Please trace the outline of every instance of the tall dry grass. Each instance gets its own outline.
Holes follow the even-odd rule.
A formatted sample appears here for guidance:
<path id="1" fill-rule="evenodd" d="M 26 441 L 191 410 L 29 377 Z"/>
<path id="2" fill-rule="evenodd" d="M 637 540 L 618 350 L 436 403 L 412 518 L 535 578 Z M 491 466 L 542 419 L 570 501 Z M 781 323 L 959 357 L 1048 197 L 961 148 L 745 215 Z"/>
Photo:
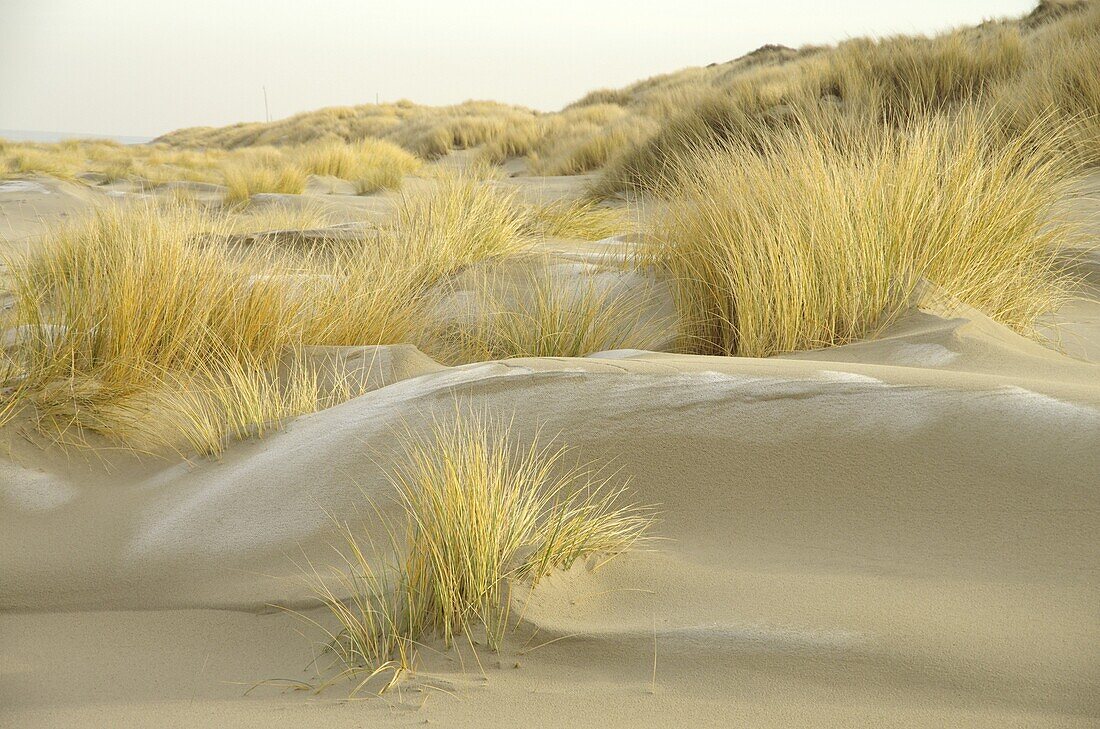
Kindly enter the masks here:
<path id="1" fill-rule="evenodd" d="M 247 202 L 253 195 L 261 193 L 300 194 L 305 190 L 306 176 L 301 169 L 293 165 L 274 165 L 251 163 L 242 164 L 228 164 L 223 167 L 224 181 L 227 189 L 225 198 L 227 203 L 238 203 Z"/>
<path id="2" fill-rule="evenodd" d="M 287 250 L 261 242 L 239 243 L 240 222 L 232 216 L 181 202 L 98 209 L 90 219 L 56 229 L 35 256 L 9 262 L 16 306 L 4 318 L 6 367 L 18 373 L 5 375 L 5 411 L 27 409 L 40 431 L 62 442 L 80 442 L 92 432 L 137 450 L 219 453 L 232 439 L 274 427 L 285 417 L 323 407 L 349 395 L 341 386 L 328 393 L 319 388 L 317 375 L 295 352 L 303 346 L 391 344 L 410 341 L 421 325 L 426 298 L 441 280 L 468 265 L 525 250 L 530 238 L 522 232 L 522 212 L 510 198 L 470 181 L 458 180 L 434 192 L 406 196 L 394 221 L 358 240 L 341 240 L 313 251 Z M 6 390 L 17 382 L 18 397 Z"/>
<path id="3" fill-rule="evenodd" d="M 391 477 L 405 515 L 403 527 L 382 526 L 397 557 L 394 565 L 381 564 L 375 545 L 342 522 L 341 530 L 347 543 L 343 564 L 335 567 L 332 574 L 310 573 L 321 605 L 329 610 L 338 626 L 334 631 L 311 619 L 322 631 L 339 667 L 335 677 L 319 685 L 319 689 L 346 678 L 357 681 L 353 691 L 360 690 L 378 675 L 390 673 L 381 690 L 392 686 L 410 665 L 417 645 L 437 635 L 448 646 L 477 628 L 491 650 L 500 648 L 510 621 L 510 586 L 518 581 L 535 582 L 552 571 L 597 554 L 606 559 L 635 545 L 654 521 L 650 511 L 625 502 L 626 485 L 616 474 L 571 464 L 568 448 L 540 444 L 538 436 L 526 446 L 511 435 L 509 424 L 483 416 L 460 416 L 450 423 L 437 422 L 430 433 L 404 437 L 406 458 Z"/>
<path id="4" fill-rule="evenodd" d="M 593 241 L 630 232 L 637 228 L 637 220 L 632 218 L 630 209 L 602 205 L 593 200 L 582 199 L 574 201 L 566 201 L 530 206 L 526 212 L 527 221 L 525 227 L 533 234 L 547 237 Z"/>
<path id="5" fill-rule="evenodd" d="M 675 279 L 684 327 L 681 347 L 690 352 L 760 356 L 841 344 L 863 336 L 910 298 L 920 278 L 929 280 L 947 296 L 973 307 L 1022 333 L 1031 334 L 1037 318 L 1065 298 L 1067 282 L 1056 262 L 1057 245 L 1068 237 L 1065 224 L 1051 221 L 1051 212 L 1065 189 L 1066 162 L 1059 137 L 1040 127 L 999 144 L 990 143 L 990 120 L 977 114 L 953 119 L 933 118 L 916 121 L 899 132 L 889 128 L 847 136 L 839 146 L 812 126 L 769 135 L 761 148 L 734 142 L 717 151 L 705 148 L 685 158 L 667 215 L 657 228 L 661 243 L 648 246 L 642 258 L 667 269 Z"/>
<path id="6" fill-rule="evenodd" d="M 1100 75 L 1093 72 L 1100 64 L 1100 3 L 1046 3 L 1059 21 L 1037 31 L 1028 46 L 1024 73 L 1000 86 L 994 104 L 1003 113 L 1008 134 L 1014 135 L 1039 122 L 1070 126 L 1066 141 L 1073 152 L 1086 162 L 1093 165 L 1100 164 Z M 1084 5 L 1087 9 L 1074 11 Z"/>
<path id="7" fill-rule="evenodd" d="M 302 147 L 297 154 L 298 163 L 306 174 L 326 175 L 354 182 L 358 194 L 367 194 L 382 189 L 394 189 L 399 187 L 404 176 L 417 170 L 421 163 L 412 155 L 396 145 L 381 140 L 365 139 L 353 144 L 334 141 Z"/>
<path id="8" fill-rule="evenodd" d="M 65 226 L 52 234 L 49 246 L 28 260 L 11 262 L 16 304 L 12 332 L 17 333 L 13 357 L 21 367 L 26 397 L 40 430 L 62 441 L 93 431 L 131 444 L 140 451 L 179 445 L 161 440 L 154 424 L 174 414 L 175 407 L 164 407 L 184 380 L 195 384 L 189 395 L 197 406 L 223 415 L 215 430 L 203 433 L 181 421 L 176 435 L 207 452 L 219 451 L 238 417 L 231 399 L 273 377 L 277 356 L 298 339 L 302 323 L 287 290 L 264 276 L 280 263 L 242 251 L 223 250 L 203 242 L 222 233 L 218 221 L 205 218 L 189 207 L 137 207 L 125 211 L 111 207 L 96 212 L 90 221 Z M 271 401 L 263 409 L 278 409 L 283 392 L 269 388 L 261 393 Z"/>
<path id="9" fill-rule="evenodd" d="M 433 358 L 449 365 L 521 357 L 581 357 L 614 349 L 651 349 L 667 342 L 674 326 L 662 317 L 651 285 L 633 271 L 608 269 L 597 272 L 553 265 L 551 260 L 532 257 L 524 262 L 514 262 L 505 270 L 480 271 L 465 279 L 465 289 L 451 301 L 468 308 L 452 312 L 442 322 L 428 325 L 418 345 Z"/>
<path id="10" fill-rule="evenodd" d="M 529 248 L 533 241 L 527 226 L 526 210 L 518 201 L 515 193 L 496 188 L 473 176 L 457 175 L 441 178 L 431 190 L 401 195 L 397 203 L 393 218 L 383 230 L 383 234 L 391 238 L 400 238 L 402 254 L 425 264 L 423 276 L 424 280 L 435 282 L 454 270 L 488 258 L 517 253 Z M 436 265 L 445 261 L 443 268 Z"/>

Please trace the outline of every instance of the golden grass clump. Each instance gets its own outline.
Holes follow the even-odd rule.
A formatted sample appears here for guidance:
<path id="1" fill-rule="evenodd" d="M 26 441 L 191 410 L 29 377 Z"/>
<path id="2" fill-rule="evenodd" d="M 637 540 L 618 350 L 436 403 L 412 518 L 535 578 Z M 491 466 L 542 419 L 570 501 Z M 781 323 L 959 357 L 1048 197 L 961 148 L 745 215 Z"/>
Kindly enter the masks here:
<path id="1" fill-rule="evenodd" d="M 995 145 L 987 131 L 997 123 L 977 114 L 953 120 L 932 118 L 913 123 L 903 133 L 866 131 L 839 145 L 817 134 L 817 126 L 771 135 L 762 151 L 736 142 L 717 152 L 704 148 L 686 160 L 666 218 L 656 227 L 662 243 L 649 246 L 642 259 L 665 267 L 675 278 L 684 329 L 682 347 L 691 352 L 761 356 L 841 344 L 863 336 L 887 315 L 908 300 L 920 278 L 929 280 L 947 296 L 973 307 L 1020 332 L 1032 335 L 1035 320 L 1065 298 L 1067 281 L 1056 264 L 1056 245 L 1066 237 L 1066 226 L 1051 222 L 1050 213 L 1065 189 L 1066 158 L 1059 150 L 1061 139 L 1041 129 Z"/>
<path id="2" fill-rule="evenodd" d="M 49 175 L 62 179 L 71 179 L 81 171 L 81 156 L 69 148 L 44 145 L 22 145 L 10 144 L 3 152 L 5 159 L 3 170 L 4 176 L 35 174 Z"/>
<path id="3" fill-rule="evenodd" d="M 414 156 L 396 145 L 382 140 L 365 139 L 350 145 L 341 141 L 334 141 L 303 147 L 298 153 L 298 163 L 307 174 L 332 176 L 353 182 L 359 194 L 367 194 L 382 189 L 394 189 L 400 186 L 404 176 L 417 170 L 421 164 Z"/>
<path id="4" fill-rule="evenodd" d="M 445 275 L 467 265 L 487 259 L 521 252 L 529 248 L 533 241 L 526 225 L 525 210 L 517 201 L 514 193 L 501 190 L 470 175 L 456 175 L 441 178 L 430 191 L 404 194 L 398 201 L 392 221 L 383 229 L 384 236 L 401 238 L 401 255 L 419 262 L 425 281 L 437 282 Z"/>
<path id="5" fill-rule="evenodd" d="M 227 188 L 226 202 L 233 203 L 247 202 L 254 194 L 263 193 L 300 194 L 305 190 L 306 177 L 302 170 L 293 165 L 274 165 L 250 163 L 231 163 L 223 167 L 224 182 Z"/>
<path id="6" fill-rule="evenodd" d="M 526 447 L 511 436 L 510 426 L 479 416 L 458 416 L 452 423 L 437 423 L 427 436 L 407 435 L 405 462 L 391 476 L 404 514 L 404 532 L 391 534 L 391 543 L 399 555 L 394 566 L 381 565 L 354 530 L 342 523 L 341 531 L 348 543 L 343 565 L 334 568 L 328 581 L 318 572 L 311 573 L 320 603 L 331 612 L 339 628 L 333 632 L 322 626 L 340 671 L 317 689 L 348 678 L 357 681 L 353 691 L 361 690 L 373 677 L 390 672 L 382 691 L 392 686 L 411 665 L 414 648 L 428 637 L 440 637 L 448 647 L 472 629 L 480 628 L 490 649 L 500 648 L 510 621 L 510 586 L 518 581 L 535 582 L 555 569 L 568 568 L 577 560 L 599 555 L 608 558 L 634 546 L 654 521 L 649 511 L 623 502 L 627 486 L 615 476 L 588 467 L 568 465 L 569 449 L 539 444 L 538 436 Z"/>
<path id="7" fill-rule="evenodd" d="M 218 452 L 240 407 L 225 398 L 241 398 L 246 378 L 271 379 L 278 354 L 299 338 L 302 322 L 287 289 L 261 277 L 261 271 L 279 270 L 279 262 L 203 243 L 222 234 L 218 222 L 201 216 L 192 207 L 134 207 L 126 211 L 112 207 L 98 210 L 90 220 L 55 230 L 48 246 L 30 260 L 13 262 L 16 346 L 12 357 L 23 371 L 24 400 L 32 405 L 39 429 L 62 440 L 92 431 L 146 450 L 179 445 L 159 439 L 150 427 L 173 409 L 159 407 L 184 379 L 200 384 L 188 395 L 220 411 L 222 431 L 208 439 L 181 425 L 181 439 L 203 443 L 202 452 Z M 232 372 L 237 374 L 236 388 L 216 385 Z"/>
<path id="8" fill-rule="evenodd" d="M 575 201 L 567 201 L 531 206 L 528 210 L 527 228 L 534 234 L 547 237 L 593 241 L 619 234 L 631 232 L 636 226 L 626 208 L 603 205 L 596 201 L 583 199 Z"/>
<path id="9" fill-rule="evenodd" d="M 774 131 L 787 125 L 789 119 L 784 116 L 767 116 L 767 111 L 780 103 L 780 96 L 745 83 L 729 91 L 713 91 L 694 106 L 673 116 L 656 132 L 640 143 L 625 148 L 611 160 L 593 186 L 593 192 L 602 196 L 625 190 L 643 191 L 665 189 L 682 167 L 682 159 L 698 150 L 730 143 L 738 143 L 750 149 L 760 148 L 760 138 L 769 138 Z"/>
<path id="10" fill-rule="evenodd" d="M 608 271 L 601 274 L 569 272 L 555 275 L 552 268 L 540 266 L 526 269 L 516 278 L 486 275 L 477 285 L 473 309 L 459 319 L 431 331 L 422 346 L 428 354 L 445 363 L 460 364 L 518 357 L 582 357 L 598 352 L 619 349 L 652 349 L 658 340 L 664 341 L 671 326 L 655 319 L 649 307 L 653 302 L 649 292 L 626 286 L 630 273 Z"/>
<path id="11" fill-rule="evenodd" d="M 405 196 L 393 221 L 356 239 L 338 239 L 316 249 L 290 250 L 243 233 L 295 221 L 257 211 L 218 211 L 181 201 L 98 209 L 90 218 L 50 232 L 48 243 L 29 258 L 10 262 L 15 307 L 5 318 L 4 380 L 2 385 L 5 418 L 27 405 L 39 430 L 61 441 L 80 443 L 86 433 L 97 433 L 133 449 L 219 452 L 232 438 L 265 431 L 288 416 L 327 406 L 352 393 L 341 385 L 325 392 L 304 358 L 294 354 L 304 346 L 393 344 L 410 341 L 421 325 L 426 298 L 440 281 L 467 266 L 525 250 L 531 239 L 523 229 L 523 210 L 511 197 L 470 179 L 444 180 L 436 191 Z M 322 212 L 305 210 L 306 223 L 321 219 Z"/>
<path id="12" fill-rule="evenodd" d="M 659 128 L 656 123 L 642 116 L 629 115 L 612 122 L 594 123 L 590 122 L 547 138 L 530 156 L 532 173 L 539 175 L 577 175 L 599 169 L 625 150 L 640 145 Z M 583 107 L 587 110 L 596 109 L 601 107 Z"/>

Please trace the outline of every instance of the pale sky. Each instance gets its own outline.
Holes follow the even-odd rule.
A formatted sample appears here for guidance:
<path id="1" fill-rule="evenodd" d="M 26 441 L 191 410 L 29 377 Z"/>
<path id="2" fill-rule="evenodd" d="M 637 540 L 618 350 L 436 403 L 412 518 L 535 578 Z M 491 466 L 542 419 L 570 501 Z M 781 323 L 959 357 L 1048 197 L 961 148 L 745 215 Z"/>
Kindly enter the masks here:
<path id="1" fill-rule="evenodd" d="M 853 36 L 932 32 L 1029 11 L 1035 0 L 748 0 L 723 2 L 700 0 L 495 0 L 293 0 L 0 0 L 0 129 L 151 136 L 186 126 L 223 124 L 264 119 L 263 86 L 267 87 L 272 119 L 325 106 L 408 99 L 425 104 L 448 104 L 470 99 L 491 99 L 554 111 L 594 88 L 622 86 L 641 78 L 685 67 L 729 60 L 765 43 L 802 44 L 835 42 Z"/>

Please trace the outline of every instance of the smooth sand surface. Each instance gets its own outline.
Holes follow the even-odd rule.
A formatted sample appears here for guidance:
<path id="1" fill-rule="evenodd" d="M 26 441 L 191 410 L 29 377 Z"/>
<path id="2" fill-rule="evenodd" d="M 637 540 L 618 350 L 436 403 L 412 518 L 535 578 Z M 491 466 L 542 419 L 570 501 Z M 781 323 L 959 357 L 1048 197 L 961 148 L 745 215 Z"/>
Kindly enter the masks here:
<path id="1" fill-rule="evenodd" d="M 269 438 L 236 444 L 218 461 L 141 460 L 113 451 L 59 453 L 12 426 L 0 433 L 0 726 L 105 726 L 346 727 L 435 724 L 445 726 L 863 726 L 1084 727 L 1100 724 L 1100 366 L 1087 360 L 1100 341 L 1088 338 L 1098 305 L 1082 303 L 1050 322 L 1088 342 L 1071 357 L 1020 337 L 973 311 L 914 310 L 868 342 L 771 359 L 695 357 L 642 351 L 609 352 L 582 359 L 539 358 L 442 367 L 411 347 L 363 348 L 382 387 L 332 409 L 297 419 Z M 611 461 L 629 475 L 639 500 L 660 505 L 659 541 L 596 569 L 581 565 L 512 596 L 521 622 L 501 653 L 423 650 L 417 673 L 384 697 L 350 701 L 341 686 L 315 696 L 263 680 L 310 680 L 316 637 L 302 621 L 269 605 L 301 606 L 306 596 L 294 560 L 322 559 L 334 534 L 323 510 L 349 514 L 371 495 L 386 513 L 396 430 L 420 427 L 457 409 L 515 414 L 514 434 L 529 438 L 538 427 L 575 447 L 577 459 Z"/>

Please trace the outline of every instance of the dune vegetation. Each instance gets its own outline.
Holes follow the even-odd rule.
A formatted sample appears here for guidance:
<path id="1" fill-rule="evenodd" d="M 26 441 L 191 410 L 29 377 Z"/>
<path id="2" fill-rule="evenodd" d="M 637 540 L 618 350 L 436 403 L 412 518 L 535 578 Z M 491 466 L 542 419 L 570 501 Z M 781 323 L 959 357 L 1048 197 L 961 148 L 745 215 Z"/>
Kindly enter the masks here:
<path id="1" fill-rule="evenodd" d="M 734 60 L 646 79 L 621 89 L 599 89 L 552 114 L 482 100 L 435 108 L 406 102 L 323 109 L 271 122 L 178 130 L 142 146 L 90 139 L 47 144 L 0 141 L 0 177 L 53 176 L 91 212 L 49 229 L 40 243 L 4 261 L 0 325 L 0 425 L 45 445 L 117 449 L 130 456 L 217 457 L 238 440 L 267 435 L 294 418 L 347 402 L 383 384 L 349 359 L 377 357 L 375 346 L 413 345 L 440 368 L 521 357 L 577 358 L 617 349 L 662 349 L 687 355 L 767 357 L 865 340 L 921 305 L 973 310 L 1013 332 L 1039 340 L 1043 318 L 1075 294 L 1072 257 L 1082 244 L 1072 221 L 1058 211 L 1081 174 L 1100 159 L 1100 1 L 1043 0 L 1030 15 L 928 37 L 857 38 L 832 47 L 766 46 Z M 653 513 L 628 502 L 625 480 L 573 460 L 570 449 L 518 434 L 494 413 L 436 421 L 433 428 L 393 436 L 406 458 L 389 476 L 397 521 L 381 519 L 389 505 L 371 504 L 367 529 L 336 514 L 338 566 L 306 569 L 324 618 L 305 617 L 322 630 L 335 670 L 312 688 L 346 680 L 385 691 L 410 669 L 426 640 L 500 646 L 514 620 L 510 590 L 592 556 L 614 556 L 645 538 Z M 645 358 L 590 367 L 625 378 L 697 367 Z M 393 191 L 341 207 L 317 190 L 324 183 L 337 193 Z M 521 375 L 554 364 L 543 361 L 475 368 Z M 74 185 L 114 186 L 96 194 Z M 261 192 L 304 197 L 256 199 Z M 388 533 L 385 545 L 363 540 Z"/>
<path id="2" fill-rule="evenodd" d="M 1031 14 L 1018 20 L 998 20 L 932 37 L 900 36 L 876 40 L 856 39 L 831 47 L 790 48 L 770 44 L 737 59 L 649 78 L 621 89 L 597 89 L 559 112 L 543 113 L 496 103 L 473 101 L 449 107 L 422 107 L 410 102 L 325 109 L 274 122 L 179 130 L 157 140 L 172 147 L 235 149 L 257 145 L 292 146 L 323 138 L 354 143 L 367 137 L 390 141 L 428 160 L 455 150 L 480 147 L 485 158 L 497 163 L 510 158 L 526 158 L 532 174 L 563 175 L 600 172 L 596 190 L 604 194 L 649 188 L 674 166 L 671 158 L 701 143 L 723 141 L 760 125 L 781 126 L 793 110 L 803 116 L 820 105 L 859 124 L 868 122 L 907 123 L 915 116 L 950 113 L 964 106 L 1013 110 L 1002 116 L 1006 131 L 1030 129 L 1036 121 L 1051 116 L 1075 120 L 1076 132 L 1065 140 L 1090 149 L 1096 161 L 1096 120 L 1099 102 L 1093 70 L 1100 47 L 1100 10 L 1089 0 L 1042 0 Z"/>
<path id="3" fill-rule="evenodd" d="M 999 145 L 989 142 L 989 121 L 979 115 L 919 120 L 902 129 L 837 130 L 822 137 L 818 125 L 795 120 L 790 129 L 697 151 L 681 160 L 670 202 L 657 235 L 640 253 L 644 261 L 667 269 L 677 284 L 684 351 L 711 354 L 762 356 L 847 343 L 864 336 L 911 300 L 921 281 L 930 282 L 945 299 L 969 305 L 1019 332 L 1032 335 L 1037 318 L 1065 300 L 1071 282 L 1058 264 L 1059 248 L 1074 239 L 1067 225 L 1051 221 L 1056 203 L 1065 195 L 1067 162 L 1062 138 L 1044 124 Z"/>
<path id="4" fill-rule="evenodd" d="M 61 442 L 79 443 L 92 433 L 139 450 L 217 453 L 231 440 L 274 426 L 290 415 L 312 411 L 356 394 L 349 386 L 321 392 L 317 374 L 299 353 L 302 347 L 374 345 L 415 342 L 424 328 L 424 310 L 442 281 L 468 266 L 528 251 L 538 210 L 471 177 L 442 178 L 432 189 L 402 195 L 390 220 L 353 237 L 336 237 L 307 249 L 240 234 L 323 221 L 324 212 L 309 208 L 289 214 L 250 209 L 237 213 L 177 199 L 96 210 L 90 218 L 59 227 L 33 256 L 9 262 L 15 304 L 5 317 L 3 413 L 10 418 L 24 409 L 39 431 Z M 588 209 L 577 209 L 572 216 L 582 219 Z M 574 226 L 592 227 L 578 219 Z"/>
<path id="5" fill-rule="evenodd" d="M 196 150 L 171 148 L 164 145 L 124 145 L 104 140 L 74 140 L 52 144 L 7 142 L 0 150 L 0 177 L 39 174 L 94 184 L 107 184 L 124 180 L 147 190 L 181 182 L 224 185 L 226 202 L 239 203 L 258 193 L 301 194 L 305 189 L 310 175 L 330 176 L 350 181 L 358 194 L 368 194 L 385 189 L 398 189 L 406 175 L 415 173 L 421 166 L 421 161 L 397 145 L 367 138 L 353 145 L 324 140 L 289 148 L 264 146 L 231 150 L 211 149 Z"/>
<path id="6" fill-rule="evenodd" d="M 517 272 L 489 271 L 475 278 L 474 296 L 467 311 L 457 320 L 429 328 L 421 343 L 427 353 L 439 361 L 450 364 L 524 357 L 580 357 L 599 352 L 617 349 L 650 349 L 667 340 L 674 328 L 671 322 L 662 320 L 654 310 L 654 297 L 640 287 L 626 285 L 631 274 L 626 272 L 580 273 L 573 271 L 556 271 L 545 261 L 530 261 Z"/>
<path id="7" fill-rule="evenodd" d="M 534 583 L 554 569 L 569 568 L 574 562 L 598 554 L 603 561 L 635 545 L 654 520 L 650 511 L 625 501 L 626 484 L 616 475 L 569 463 L 569 449 L 539 442 L 521 443 L 511 437 L 508 423 L 482 415 L 459 415 L 449 422 L 436 422 L 430 434 L 406 434 L 404 465 L 390 476 L 405 518 L 403 525 L 382 524 L 381 531 L 390 534 L 390 545 L 363 544 L 361 535 L 380 531 L 337 522 L 347 544 L 340 545 L 344 563 L 327 572 L 306 568 L 319 602 L 335 618 L 336 631 L 307 618 L 324 632 L 324 646 L 335 660 L 335 675 L 316 686 L 318 691 L 337 681 L 352 679 L 358 692 L 378 676 L 381 692 L 389 688 L 411 667 L 416 648 L 428 637 L 438 636 L 448 647 L 464 635 L 472 644 L 475 636 L 493 650 L 499 648 L 510 625 L 510 586 L 519 580 Z M 393 552 L 388 562 L 382 546 Z"/>

